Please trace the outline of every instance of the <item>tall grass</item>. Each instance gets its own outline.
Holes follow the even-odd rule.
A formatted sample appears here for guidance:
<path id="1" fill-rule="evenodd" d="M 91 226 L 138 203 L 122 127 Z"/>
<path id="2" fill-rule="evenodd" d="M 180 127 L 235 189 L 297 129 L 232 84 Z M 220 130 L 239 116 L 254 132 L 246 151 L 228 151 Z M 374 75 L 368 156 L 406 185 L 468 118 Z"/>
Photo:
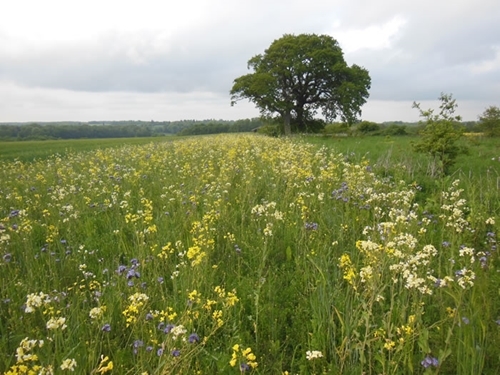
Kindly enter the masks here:
<path id="1" fill-rule="evenodd" d="M 59 155 L 31 162 L 0 162 L 0 371 L 10 374 L 74 372 L 84 374 L 113 372 L 121 374 L 233 373 L 288 374 L 381 374 L 436 373 L 447 374 L 496 373 L 500 365 L 499 259 L 497 249 L 499 218 L 498 190 L 492 173 L 484 175 L 481 187 L 462 170 L 451 178 L 426 182 L 430 188 L 420 186 L 419 175 L 388 161 L 389 156 L 369 158 L 357 149 L 344 153 L 334 146 L 322 147 L 303 142 L 246 135 L 196 138 Z"/>

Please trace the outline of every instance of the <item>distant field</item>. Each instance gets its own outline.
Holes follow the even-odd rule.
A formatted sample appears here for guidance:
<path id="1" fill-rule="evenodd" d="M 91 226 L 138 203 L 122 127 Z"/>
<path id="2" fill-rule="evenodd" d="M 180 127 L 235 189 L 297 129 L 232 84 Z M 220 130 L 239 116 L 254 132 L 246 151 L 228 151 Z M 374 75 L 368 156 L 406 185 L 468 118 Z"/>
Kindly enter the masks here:
<path id="1" fill-rule="evenodd" d="M 426 155 L 414 153 L 412 143 L 418 141 L 417 137 L 410 136 L 396 137 L 378 137 L 374 136 L 360 137 L 320 137 L 308 136 L 303 139 L 309 143 L 335 148 L 339 152 L 349 156 L 358 162 L 363 158 L 367 159 L 381 167 L 392 168 L 396 165 L 403 165 L 410 174 L 416 175 L 426 171 L 430 160 Z M 486 174 L 500 176 L 500 142 L 497 138 L 476 137 L 472 138 L 468 137 L 464 142 L 468 149 L 468 154 L 458 156 L 453 174 L 464 173 L 470 178 Z"/>
<path id="2" fill-rule="evenodd" d="M 23 161 L 30 161 L 36 159 L 43 159 L 51 155 L 56 153 L 64 155 L 70 152 L 87 151 L 95 149 L 102 149 L 111 147 L 115 147 L 123 145 L 134 145 L 147 144 L 153 142 L 161 142 L 174 139 L 174 137 L 148 137 L 126 138 L 87 139 L 63 140 L 27 141 L 0 142 L 0 160 L 12 160 L 17 159 Z"/>

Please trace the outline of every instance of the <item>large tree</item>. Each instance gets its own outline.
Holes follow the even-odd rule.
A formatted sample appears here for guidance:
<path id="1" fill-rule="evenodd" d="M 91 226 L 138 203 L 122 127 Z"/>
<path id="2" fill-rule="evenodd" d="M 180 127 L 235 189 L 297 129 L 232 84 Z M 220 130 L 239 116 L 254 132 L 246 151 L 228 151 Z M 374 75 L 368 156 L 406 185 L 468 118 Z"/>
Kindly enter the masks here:
<path id="1" fill-rule="evenodd" d="M 306 34 L 294 35 L 287 34 L 273 42 L 265 52 L 251 58 L 248 62 L 248 68 L 254 72 L 235 79 L 230 93 L 232 105 L 242 99 L 248 99 L 257 105 L 263 116 L 272 117 L 279 116 L 284 122 L 284 131 L 287 135 L 291 133 L 291 123 L 295 126 L 297 131 L 307 131 L 309 125 L 320 110 L 327 122 L 339 118 L 351 125 L 361 113 L 361 108 L 368 98 L 371 81 L 367 70 L 356 65 L 348 66 L 344 59 L 342 50 L 335 39 L 327 35 Z"/>

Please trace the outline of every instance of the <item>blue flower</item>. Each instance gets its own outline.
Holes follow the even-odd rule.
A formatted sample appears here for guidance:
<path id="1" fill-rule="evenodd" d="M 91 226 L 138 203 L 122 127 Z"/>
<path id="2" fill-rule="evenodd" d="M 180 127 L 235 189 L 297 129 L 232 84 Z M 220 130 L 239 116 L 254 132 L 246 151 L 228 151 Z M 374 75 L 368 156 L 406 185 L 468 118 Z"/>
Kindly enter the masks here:
<path id="1" fill-rule="evenodd" d="M 241 363 L 240 366 L 240 370 L 241 372 L 245 372 L 249 370 L 250 370 L 250 366 L 249 365 L 245 363 Z"/>
<path id="2" fill-rule="evenodd" d="M 111 327 L 110 324 L 106 323 L 106 325 L 105 323 L 101 329 L 103 332 L 109 332 L 111 331 Z"/>
<path id="3" fill-rule="evenodd" d="M 171 351 L 171 355 L 174 357 L 179 357 L 181 353 L 180 350 L 176 349 L 175 349 Z"/>
<path id="4" fill-rule="evenodd" d="M 188 338 L 188 342 L 191 343 L 198 343 L 200 340 L 199 336 L 195 333 L 192 333 Z"/>
<path id="5" fill-rule="evenodd" d="M 305 225 L 305 229 L 308 230 L 317 230 L 318 228 L 318 224 L 314 222 L 308 223 L 310 222 L 306 222 Z"/>
<path id="6" fill-rule="evenodd" d="M 428 355 L 421 361 L 421 365 L 425 368 L 427 368 L 431 366 L 436 367 L 440 364 L 439 363 L 438 359 L 429 355 Z"/>
<path id="7" fill-rule="evenodd" d="M 171 331 L 175 326 L 172 324 L 168 324 L 163 331 L 166 334 L 170 333 Z"/>

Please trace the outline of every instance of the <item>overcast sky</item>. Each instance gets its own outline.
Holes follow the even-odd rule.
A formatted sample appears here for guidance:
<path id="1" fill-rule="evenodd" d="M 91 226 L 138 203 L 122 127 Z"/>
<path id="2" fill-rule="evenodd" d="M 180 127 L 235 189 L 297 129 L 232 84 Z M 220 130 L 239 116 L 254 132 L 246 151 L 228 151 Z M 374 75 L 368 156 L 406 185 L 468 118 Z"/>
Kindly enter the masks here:
<path id="1" fill-rule="evenodd" d="M 231 108 L 229 92 L 235 78 L 248 73 L 247 62 L 252 56 L 263 52 L 275 40 L 286 34 L 314 33 L 328 34 L 337 39 L 344 52 L 347 64 L 364 66 L 373 80 L 369 98 L 363 109 L 362 119 L 380 122 L 394 120 L 413 121 L 418 119 L 418 112 L 410 107 L 413 101 L 420 102 L 424 109 L 437 107 L 440 93 L 452 93 L 458 104 L 457 112 L 466 120 L 474 120 L 490 105 L 500 106 L 500 0 L 425 0 L 415 1 L 393 0 L 282 0 L 137 0 L 0 0 L 0 122 L 49 121 L 133 120 L 234 119 L 257 117 L 259 113 L 252 103 L 240 102 Z"/>

